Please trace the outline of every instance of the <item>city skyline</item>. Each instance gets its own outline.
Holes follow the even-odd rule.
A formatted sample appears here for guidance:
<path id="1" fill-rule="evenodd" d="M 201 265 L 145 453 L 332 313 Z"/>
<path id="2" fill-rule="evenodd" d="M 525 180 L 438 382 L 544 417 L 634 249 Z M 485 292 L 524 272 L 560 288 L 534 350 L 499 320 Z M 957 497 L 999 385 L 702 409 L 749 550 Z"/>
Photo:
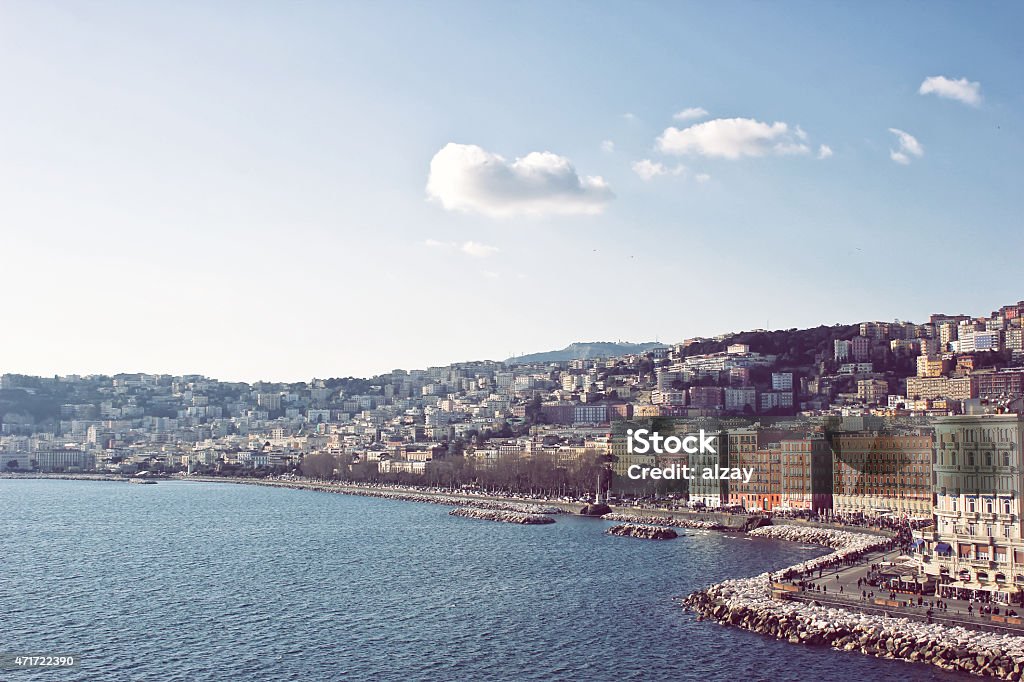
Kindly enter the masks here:
<path id="1" fill-rule="evenodd" d="M 983 274 L 1016 271 L 1021 203 L 1013 168 L 1024 147 L 1014 34 L 1019 8 L 986 13 L 961 6 L 912 4 L 863 12 L 838 6 L 790 5 L 784 16 L 771 6 L 588 5 L 484 7 L 467 4 L 279 7 L 253 4 L 245 15 L 218 6 L 8 3 L 0 11 L 0 55 L 16 67 L 0 77 L 10 103 L 0 135 L 0 222 L 6 226 L 7 261 L 1 272 L 8 330 L 0 344 L 2 371 L 29 374 L 193 373 L 245 381 L 354 376 L 555 349 L 584 340 L 675 341 L 763 327 L 778 329 L 899 318 L 922 322 L 933 312 L 982 314 L 1018 296 L 1013 282 Z"/>

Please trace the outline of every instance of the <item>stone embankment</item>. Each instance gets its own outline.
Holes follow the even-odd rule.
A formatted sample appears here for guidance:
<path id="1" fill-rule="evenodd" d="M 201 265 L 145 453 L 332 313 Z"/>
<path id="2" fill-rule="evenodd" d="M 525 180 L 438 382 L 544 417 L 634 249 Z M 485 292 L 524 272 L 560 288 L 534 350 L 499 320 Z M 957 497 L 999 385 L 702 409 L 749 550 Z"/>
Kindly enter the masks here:
<path id="1" fill-rule="evenodd" d="M 1024 637 L 990 633 L 936 624 L 928 624 L 904 618 L 893 618 L 807 603 L 774 599 L 771 593 L 772 577 L 789 572 L 796 574 L 839 563 L 885 546 L 888 541 L 881 537 L 829 529 L 783 526 L 758 527 L 751 536 L 823 545 L 835 549 L 833 553 L 778 571 L 744 579 L 729 580 L 692 594 L 684 600 L 684 605 L 701 619 L 710 619 L 795 643 L 829 646 L 846 651 L 855 651 L 882 658 L 924 662 L 945 669 L 1010 680 L 1021 680 L 1024 673 Z"/>
<path id="2" fill-rule="evenodd" d="M 678 535 L 675 530 L 668 528 L 664 528 L 646 525 L 642 525 L 627 523 L 613 526 L 606 531 L 609 534 L 617 536 L 638 538 L 642 539 L 663 540 L 676 539 Z"/>
<path id="3" fill-rule="evenodd" d="M 461 507 L 452 510 L 449 515 L 484 520 L 530 525 L 534 525 L 555 523 L 555 519 L 548 515 L 522 512 Z"/>
<path id="4" fill-rule="evenodd" d="M 713 530 L 722 529 L 719 525 L 708 521 L 665 516 L 643 515 L 637 515 L 614 512 L 601 516 L 603 520 L 632 524 L 639 524 Z"/>
<path id="5" fill-rule="evenodd" d="M 563 509 L 551 506 L 509 501 L 510 502 L 462 497 L 453 497 L 438 493 L 424 493 L 376 488 L 349 487 L 329 484 L 300 481 L 251 481 L 259 485 L 324 492 L 414 502 L 428 503 L 489 510 L 508 511 L 533 514 L 553 515 L 567 513 Z"/>

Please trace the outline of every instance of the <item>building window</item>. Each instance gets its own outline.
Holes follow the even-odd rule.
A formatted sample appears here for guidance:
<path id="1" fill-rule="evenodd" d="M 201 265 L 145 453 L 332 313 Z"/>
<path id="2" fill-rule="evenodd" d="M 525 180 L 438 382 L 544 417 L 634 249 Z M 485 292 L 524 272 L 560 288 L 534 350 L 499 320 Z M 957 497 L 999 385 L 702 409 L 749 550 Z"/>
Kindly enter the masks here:
<path id="1" fill-rule="evenodd" d="M 976 511 L 975 506 L 975 500 L 971 498 L 968 502 L 968 511 L 969 513 L 973 513 Z"/>

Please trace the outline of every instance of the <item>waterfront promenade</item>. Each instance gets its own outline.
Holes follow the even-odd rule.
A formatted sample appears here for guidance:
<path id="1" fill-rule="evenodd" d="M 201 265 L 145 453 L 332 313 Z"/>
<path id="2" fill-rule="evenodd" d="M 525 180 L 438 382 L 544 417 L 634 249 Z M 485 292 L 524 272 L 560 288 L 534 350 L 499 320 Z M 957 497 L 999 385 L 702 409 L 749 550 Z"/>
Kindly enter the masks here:
<path id="1" fill-rule="evenodd" d="M 981 614 L 979 602 L 956 599 L 939 599 L 934 596 L 912 594 L 893 590 L 884 586 L 872 586 L 865 583 L 874 565 L 908 559 L 898 549 L 868 554 L 859 564 L 828 569 L 804 579 L 808 589 L 785 594 L 788 599 L 806 602 L 816 601 L 822 604 L 870 614 L 904 618 L 986 631 L 1019 635 L 1024 634 L 1024 618 L 1006 618 L 1006 606 L 999 606 L 1000 614 Z M 796 579 L 785 583 L 794 584 L 800 581 Z M 1021 613 L 1020 607 L 1009 607 Z M 939 609 L 939 601 L 945 606 Z"/>

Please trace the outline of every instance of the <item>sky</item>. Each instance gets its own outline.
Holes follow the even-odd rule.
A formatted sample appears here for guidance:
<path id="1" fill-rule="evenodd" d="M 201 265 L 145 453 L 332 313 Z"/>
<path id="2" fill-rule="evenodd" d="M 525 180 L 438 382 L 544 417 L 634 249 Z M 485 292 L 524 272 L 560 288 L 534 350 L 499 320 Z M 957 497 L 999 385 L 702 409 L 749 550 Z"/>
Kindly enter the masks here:
<path id="1" fill-rule="evenodd" d="M 1024 8 L 1016 3 L 656 2 L 302 2 L 55 2 L 9 0 L 0 4 L 0 291 L 0 371 L 44 375 L 130 372 L 199 373 L 227 380 L 308 380 L 314 377 L 354 376 L 555 349 L 579 340 L 671 341 L 755 328 L 779 329 L 871 320 L 924 320 L 931 312 L 982 314 L 1021 298 L 1023 58 L 1019 34 Z"/>

